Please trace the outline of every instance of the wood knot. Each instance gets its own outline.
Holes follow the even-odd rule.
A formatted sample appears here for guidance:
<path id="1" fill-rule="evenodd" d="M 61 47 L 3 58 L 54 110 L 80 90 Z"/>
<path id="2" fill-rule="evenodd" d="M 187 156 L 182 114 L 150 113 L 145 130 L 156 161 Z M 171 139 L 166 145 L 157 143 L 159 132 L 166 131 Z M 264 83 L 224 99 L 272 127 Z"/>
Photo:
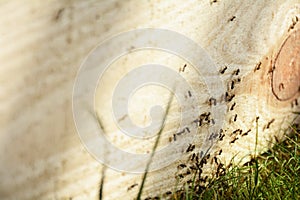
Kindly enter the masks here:
<path id="1" fill-rule="evenodd" d="M 284 101 L 292 99 L 299 95 L 300 79 L 300 29 L 294 31 L 285 39 L 278 52 L 273 63 L 272 82 L 272 90 L 277 99 L 281 101 Z"/>

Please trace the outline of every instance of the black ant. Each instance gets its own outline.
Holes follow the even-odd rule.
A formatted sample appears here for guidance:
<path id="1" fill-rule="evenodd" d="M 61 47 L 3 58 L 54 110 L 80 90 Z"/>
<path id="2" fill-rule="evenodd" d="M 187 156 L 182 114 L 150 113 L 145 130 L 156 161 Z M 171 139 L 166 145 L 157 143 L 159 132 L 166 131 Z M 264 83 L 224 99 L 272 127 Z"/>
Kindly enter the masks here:
<path id="1" fill-rule="evenodd" d="M 236 17 L 237 16 L 235 16 L 233 16 L 228 20 L 232 22 L 232 20 L 233 22 Z"/>
<path id="2" fill-rule="evenodd" d="M 249 134 L 248 133 L 252 130 L 250 128 L 248 131 L 242 134 L 241 135 L 241 136 L 245 136 Z"/>
<path id="3" fill-rule="evenodd" d="M 269 121 L 266 127 L 266 129 L 269 129 L 271 124 L 275 121 L 275 119 L 271 119 L 273 120 Z"/>
<path id="4" fill-rule="evenodd" d="M 259 62 L 256 66 L 254 70 L 255 73 L 257 71 L 260 70 L 261 64 L 263 63 Z"/>
<path id="5" fill-rule="evenodd" d="M 236 104 L 235 102 L 234 102 L 231 107 L 230 109 L 231 111 L 235 109 L 234 108 Z"/>
<path id="6" fill-rule="evenodd" d="M 127 190 L 129 191 L 130 190 L 139 185 L 136 183 L 134 184 L 129 187 L 128 188 Z"/>
<path id="7" fill-rule="evenodd" d="M 236 122 L 237 118 L 237 114 L 235 114 L 233 121 Z"/>
<path id="8" fill-rule="evenodd" d="M 218 72 L 222 73 L 220 74 L 224 74 L 227 69 L 227 66 L 226 66 Z"/>

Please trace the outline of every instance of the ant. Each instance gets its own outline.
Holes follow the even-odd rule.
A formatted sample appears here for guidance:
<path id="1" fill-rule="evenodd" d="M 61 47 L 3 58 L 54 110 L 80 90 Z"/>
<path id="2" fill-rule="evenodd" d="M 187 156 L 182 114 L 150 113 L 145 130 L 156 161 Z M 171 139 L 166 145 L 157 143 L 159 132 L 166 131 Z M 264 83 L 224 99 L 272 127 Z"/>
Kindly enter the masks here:
<path id="1" fill-rule="evenodd" d="M 220 74 L 224 74 L 227 69 L 227 66 L 226 66 L 218 72 L 222 73 Z"/>
<path id="2" fill-rule="evenodd" d="M 263 63 L 259 62 L 256 66 L 254 70 L 255 73 L 257 71 L 260 70 L 261 64 Z"/>

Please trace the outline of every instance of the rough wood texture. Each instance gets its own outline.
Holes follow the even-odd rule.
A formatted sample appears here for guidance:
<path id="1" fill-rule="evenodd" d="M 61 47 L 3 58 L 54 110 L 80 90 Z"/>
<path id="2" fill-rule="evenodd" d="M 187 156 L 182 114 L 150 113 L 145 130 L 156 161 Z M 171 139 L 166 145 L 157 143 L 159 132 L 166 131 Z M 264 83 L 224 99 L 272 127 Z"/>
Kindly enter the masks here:
<path id="1" fill-rule="evenodd" d="M 258 151 L 267 150 L 275 141 L 284 138 L 283 132 L 297 117 L 291 112 L 300 110 L 298 105 L 299 99 L 299 32 L 300 0 L 264 1 L 231 0 L 205 1 L 127 1 L 33 1 L 29 3 L 17 1 L 4 1 L 0 3 L 0 113 L 0 199 L 97 199 L 102 166 L 87 153 L 77 135 L 72 114 L 72 91 L 77 71 L 87 55 L 98 43 L 115 34 L 133 29 L 150 27 L 170 29 L 185 35 L 200 44 L 212 58 L 220 70 L 227 68 L 223 74 L 218 73 L 229 88 L 230 94 L 235 94 L 234 100 L 226 103 L 228 109 L 224 126 L 224 138 L 213 147 L 208 164 L 203 167 L 203 175 L 208 175 L 218 169 L 212 157 L 217 156 L 218 162 L 227 165 L 232 157 L 236 155 L 237 160 L 254 152 L 256 127 L 258 127 Z M 190 160 L 193 152 L 198 152 L 204 137 L 200 135 L 208 129 L 200 126 L 195 150 L 185 155 L 182 159 L 163 169 L 149 174 L 144 190 L 143 197 L 154 196 L 174 189 L 178 175 L 186 173 L 185 169 L 177 169 L 178 164 L 184 163 L 189 166 L 194 163 Z M 123 197 L 131 200 L 137 193 L 142 176 L 107 169 L 103 196 L 108 199 Z M 137 65 L 162 56 L 150 51 L 148 56 L 135 54 L 120 62 L 128 71 L 131 64 Z M 147 153 L 151 148 L 152 140 L 138 145 L 117 138 L 114 142 L 132 150 Z M 201 91 L 206 90 L 202 83 L 194 82 L 193 70 L 188 66 L 183 76 L 191 81 L 193 85 Z M 167 64 L 171 64 L 177 71 L 185 62 L 177 58 L 161 60 Z M 201 106 L 209 111 L 210 107 L 207 102 L 209 96 L 204 94 L 201 98 Z M 125 71 L 107 76 L 108 81 L 114 82 Z M 109 119 L 105 124 L 111 134 L 116 130 Z M 186 175 L 178 182 L 181 186 L 190 179 L 192 175 Z M 99 113 L 103 115 L 109 111 L 100 110 L 106 107 L 99 102 Z M 161 145 L 168 144 L 169 135 L 163 137 Z M 170 115 L 175 117 L 178 112 L 175 105 Z M 177 127 L 169 126 L 168 130 L 171 134 Z M 132 117 L 145 112 L 138 109 Z M 176 119 L 171 117 L 171 125 L 176 125 Z M 108 92 L 112 89 L 108 86 L 102 89 Z M 156 95 L 163 95 L 164 91 L 158 91 Z M 232 81 L 237 81 L 232 89 Z M 217 101 L 221 103 L 221 95 Z"/>

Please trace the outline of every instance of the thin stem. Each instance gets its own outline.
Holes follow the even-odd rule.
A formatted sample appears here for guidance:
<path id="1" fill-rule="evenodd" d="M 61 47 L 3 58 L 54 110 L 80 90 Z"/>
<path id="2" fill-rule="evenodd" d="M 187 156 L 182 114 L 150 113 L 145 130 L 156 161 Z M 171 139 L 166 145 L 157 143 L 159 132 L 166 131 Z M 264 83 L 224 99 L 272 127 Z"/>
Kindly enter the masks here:
<path id="1" fill-rule="evenodd" d="M 157 146 L 158 146 L 162 131 L 163 131 L 164 126 L 167 116 L 169 112 L 170 106 L 174 96 L 174 95 L 175 94 L 171 95 L 167 106 L 166 112 L 163 119 L 159 132 L 151 153 L 150 158 L 146 166 L 146 167 L 142 180 L 140 188 L 137 196 L 137 200 L 140 200 L 141 198 L 142 193 L 143 189 L 146 179 L 149 169 L 151 163 L 155 153 Z"/>

